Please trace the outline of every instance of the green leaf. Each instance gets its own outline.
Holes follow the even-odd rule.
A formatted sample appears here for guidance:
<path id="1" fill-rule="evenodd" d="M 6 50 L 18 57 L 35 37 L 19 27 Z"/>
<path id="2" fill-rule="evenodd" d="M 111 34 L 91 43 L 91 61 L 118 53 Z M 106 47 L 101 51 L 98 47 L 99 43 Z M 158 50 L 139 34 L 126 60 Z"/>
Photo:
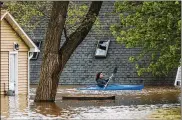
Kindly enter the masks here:
<path id="1" fill-rule="evenodd" d="M 171 73 L 174 69 L 178 67 L 179 63 L 181 46 L 181 4 L 177 1 L 162 1 L 158 2 L 158 1 L 151 2 L 145 1 L 139 3 L 141 4 L 137 4 L 132 1 L 126 1 L 124 2 L 115 2 L 115 11 L 120 16 L 120 20 L 117 24 L 121 25 L 121 27 L 114 27 L 111 24 L 111 31 L 113 35 L 116 39 L 118 43 L 125 44 L 126 48 L 141 48 L 141 52 L 135 56 L 136 60 L 134 60 L 133 56 L 129 57 L 129 62 L 137 61 L 139 63 L 140 61 L 140 67 L 136 62 L 136 70 L 140 76 L 145 72 L 149 72 L 156 76 L 166 76 Z M 148 63 L 141 63 L 141 61 L 147 57 L 148 55 Z"/>

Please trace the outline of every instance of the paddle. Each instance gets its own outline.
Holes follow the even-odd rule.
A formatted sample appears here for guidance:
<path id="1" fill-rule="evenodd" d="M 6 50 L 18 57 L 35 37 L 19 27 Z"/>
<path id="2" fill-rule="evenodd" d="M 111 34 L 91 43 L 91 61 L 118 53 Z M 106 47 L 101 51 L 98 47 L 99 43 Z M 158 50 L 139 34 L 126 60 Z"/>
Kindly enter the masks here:
<path id="1" fill-rule="evenodd" d="M 117 67 L 115 67 L 113 72 L 111 76 L 110 76 L 108 81 L 105 86 L 104 89 L 106 88 L 109 82 L 117 71 Z"/>

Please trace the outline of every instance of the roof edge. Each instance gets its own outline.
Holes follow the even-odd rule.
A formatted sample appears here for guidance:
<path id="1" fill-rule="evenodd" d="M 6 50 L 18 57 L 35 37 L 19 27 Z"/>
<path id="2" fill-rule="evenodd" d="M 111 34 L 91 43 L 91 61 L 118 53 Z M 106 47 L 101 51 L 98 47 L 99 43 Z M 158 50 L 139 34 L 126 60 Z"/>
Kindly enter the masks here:
<path id="1" fill-rule="evenodd" d="M 8 12 L 9 11 L 3 10 L 1 10 L 1 12 L 4 11 L 6 12 L 2 15 L 1 16 L 1 20 L 5 17 Z"/>

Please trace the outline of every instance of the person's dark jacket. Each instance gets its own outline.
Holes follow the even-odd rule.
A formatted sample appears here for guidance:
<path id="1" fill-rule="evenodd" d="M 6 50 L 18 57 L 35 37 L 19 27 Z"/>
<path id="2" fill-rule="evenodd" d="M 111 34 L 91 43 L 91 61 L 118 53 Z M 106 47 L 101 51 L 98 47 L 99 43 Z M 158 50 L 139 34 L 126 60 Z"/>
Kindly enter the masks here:
<path id="1" fill-rule="evenodd" d="M 103 87 L 107 84 L 108 80 L 102 79 L 97 79 L 96 82 L 97 80 L 97 84 L 99 87 Z"/>

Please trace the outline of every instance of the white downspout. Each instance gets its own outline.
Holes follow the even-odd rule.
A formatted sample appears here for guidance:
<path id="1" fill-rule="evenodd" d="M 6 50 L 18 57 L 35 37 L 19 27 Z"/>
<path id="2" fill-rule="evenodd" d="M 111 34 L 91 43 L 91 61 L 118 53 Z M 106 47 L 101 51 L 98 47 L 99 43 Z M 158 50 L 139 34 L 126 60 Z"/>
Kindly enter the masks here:
<path id="1" fill-rule="evenodd" d="M 29 97 L 30 84 L 30 60 L 33 56 L 33 52 L 28 52 L 28 95 Z"/>
<path id="2" fill-rule="evenodd" d="M 33 52 L 29 52 L 29 61 L 33 56 Z"/>
<path id="3" fill-rule="evenodd" d="M 29 70 L 30 66 L 30 60 L 33 56 L 33 52 L 29 52 L 28 50 L 28 93 L 27 97 L 28 101 L 27 99 L 28 103 L 28 110 L 30 110 L 30 104 L 29 100 L 30 96 L 30 68 Z M 28 114 L 28 116 L 29 116 L 29 115 Z"/>

